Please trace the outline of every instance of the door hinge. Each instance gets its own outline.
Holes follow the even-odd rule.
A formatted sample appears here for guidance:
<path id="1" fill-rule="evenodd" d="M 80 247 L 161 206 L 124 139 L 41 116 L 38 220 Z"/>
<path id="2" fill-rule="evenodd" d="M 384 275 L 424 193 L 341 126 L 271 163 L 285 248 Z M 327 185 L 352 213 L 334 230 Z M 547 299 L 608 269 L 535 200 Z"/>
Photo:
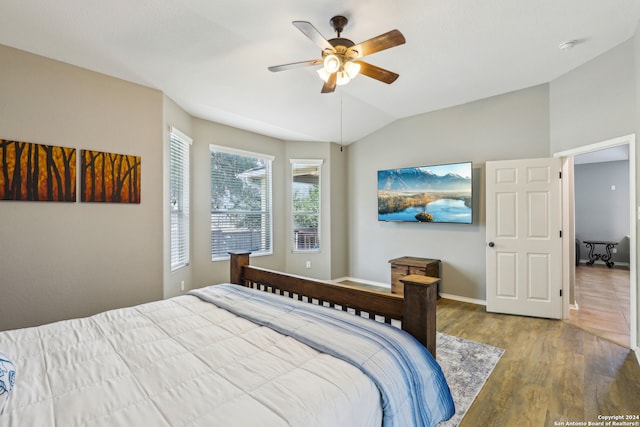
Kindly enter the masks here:
<path id="1" fill-rule="evenodd" d="M 562 171 L 559 171 L 559 179 L 562 179 Z"/>
<path id="2" fill-rule="evenodd" d="M 562 230 L 560 230 L 559 233 L 559 237 L 562 238 Z"/>
<path id="3" fill-rule="evenodd" d="M 560 297 L 562 297 L 563 293 L 561 288 L 560 291 Z"/>

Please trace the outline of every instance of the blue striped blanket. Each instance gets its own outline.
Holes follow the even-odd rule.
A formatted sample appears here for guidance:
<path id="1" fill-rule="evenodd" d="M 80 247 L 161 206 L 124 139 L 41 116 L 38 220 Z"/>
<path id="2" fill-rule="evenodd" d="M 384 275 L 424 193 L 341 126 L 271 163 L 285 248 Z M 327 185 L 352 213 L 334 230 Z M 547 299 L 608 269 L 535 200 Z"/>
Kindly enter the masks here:
<path id="1" fill-rule="evenodd" d="M 307 303 L 236 285 L 222 284 L 194 290 L 189 293 L 260 325 L 267 326 L 283 334 L 293 337 L 319 351 L 333 355 L 356 366 L 372 379 L 381 393 L 383 409 L 383 426 L 405 427 L 412 426 L 433 426 L 451 417 L 455 412 L 453 400 L 441 368 L 422 344 L 409 334 L 395 327 L 330 308 Z"/>

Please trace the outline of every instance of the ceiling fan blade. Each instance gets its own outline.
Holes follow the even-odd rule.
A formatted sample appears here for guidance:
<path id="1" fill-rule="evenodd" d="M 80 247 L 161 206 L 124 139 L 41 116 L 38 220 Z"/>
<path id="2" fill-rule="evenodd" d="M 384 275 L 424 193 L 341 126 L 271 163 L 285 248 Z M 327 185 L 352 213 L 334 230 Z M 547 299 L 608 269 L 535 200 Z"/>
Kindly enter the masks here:
<path id="1" fill-rule="evenodd" d="M 324 51 L 327 50 L 331 51 L 335 51 L 334 47 L 328 42 L 325 38 L 310 22 L 304 21 L 292 21 L 293 25 L 295 26 L 305 35 Z"/>
<path id="2" fill-rule="evenodd" d="M 367 63 L 363 61 L 352 61 L 360 65 L 360 69 L 359 73 L 361 74 L 380 81 L 389 84 L 393 83 L 399 76 L 399 74 L 395 73 L 371 64 Z"/>
<path id="3" fill-rule="evenodd" d="M 404 44 L 406 41 L 401 32 L 397 30 L 393 30 L 348 48 L 347 55 L 354 58 L 360 58 L 389 48 Z"/>
<path id="4" fill-rule="evenodd" d="M 292 63 L 273 66 L 268 67 L 269 70 L 273 72 L 283 71 L 293 69 L 309 66 L 318 65 L 323 63 L 323 59 L 314 59 L 310 60 Z"/>
<path id="5" fill-rule="evenodd" d="M 337 78 L 337 73 L 332 73 L 324 84 L 322 88 L 321 93 L 331 93 L 335 91 Z"/>

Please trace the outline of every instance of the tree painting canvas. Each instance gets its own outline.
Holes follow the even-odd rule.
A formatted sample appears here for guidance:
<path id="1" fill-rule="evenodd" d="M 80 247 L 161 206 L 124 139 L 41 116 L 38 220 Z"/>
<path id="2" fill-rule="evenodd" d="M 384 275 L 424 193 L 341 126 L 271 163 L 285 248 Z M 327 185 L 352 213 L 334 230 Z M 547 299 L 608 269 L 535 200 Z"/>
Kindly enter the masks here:
<path id="1" fill-rule="evenodd" d="M 76 202 L 76 149 L 72 148 L 38 144 L 27 142 L 0 139 L 0 200 L 49 201 Z"/>
<path id="2" fill-rule="evenodd" d="M 97 151 L 81 150 L 81 201 L 86 202 L 132 203 L 140 203 L 141 189 L 141 156 L 118 154 Z"/>

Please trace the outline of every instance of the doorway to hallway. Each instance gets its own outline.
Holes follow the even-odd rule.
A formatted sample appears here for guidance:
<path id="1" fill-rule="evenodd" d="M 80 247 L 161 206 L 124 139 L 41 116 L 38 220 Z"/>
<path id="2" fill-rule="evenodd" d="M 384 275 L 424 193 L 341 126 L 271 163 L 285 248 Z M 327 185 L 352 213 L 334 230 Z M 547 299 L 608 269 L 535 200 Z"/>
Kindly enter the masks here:
<path id="1" fill-rule="evenodd" d="M 581 263 L 576 269 L 576 281 L 575 294 L 576 308 L 570 310 L 570 316 L 567 322 L 589 332 L 630 349 L 630 284 L 628 267 L 616 265 L 612 268 L 608 268 L 604 265 L 598 264 L 591 266 Z"/>
<path id="2" fill-rule="evenodd" d="M 565 234 L 563 257 L 563 286 L 566 293 L 564 317 L 566 321 L 579 323 L 583 328 L 627 347 L 637 348 L 637 305 L 638 283 L 636 279 L 636 161 L 635 136 L 634 134 L 554 154 L 564 159 L 563 172 L 567 179 L 563 179 L 563 227 Z M 628 187 L 626 191 L 628 198 L 628 216 L 629 232 L 626 237 L 628 245 L 628 271 L 618 264 L 611 270 L 598 262 L 591 268 L 580 263 L 576 268 L 576 263 L 570 260 L 575 257 L 576 221 L 574 161 L 577 156 L 601 154 L 611 148 L 623 148 L 627 151 L 628 165 Z M 629 339 L 626 341 L 626 327 L 627 321 L 629 325 Z M 583 302 L 577 301 L 579 291 Z M 583 261 L 587 256 L 583 249 Z M 620 274 L 621 278 L 616 278 L 613 274 Z M 585 282 L 585 286 L 580 288 L 581 282 Z M 593 235 L 585 238 L 598 238 Z M 615 289 L 623 291 L 616 294 Z M 590 321 L 590 326 L 585 325 Z M 627 300 L 626 290 L 629 296 Z M 612 286 L 614 282 L 618 285 Z M 609 295 L 604 294 L 611 291 Z"/>

